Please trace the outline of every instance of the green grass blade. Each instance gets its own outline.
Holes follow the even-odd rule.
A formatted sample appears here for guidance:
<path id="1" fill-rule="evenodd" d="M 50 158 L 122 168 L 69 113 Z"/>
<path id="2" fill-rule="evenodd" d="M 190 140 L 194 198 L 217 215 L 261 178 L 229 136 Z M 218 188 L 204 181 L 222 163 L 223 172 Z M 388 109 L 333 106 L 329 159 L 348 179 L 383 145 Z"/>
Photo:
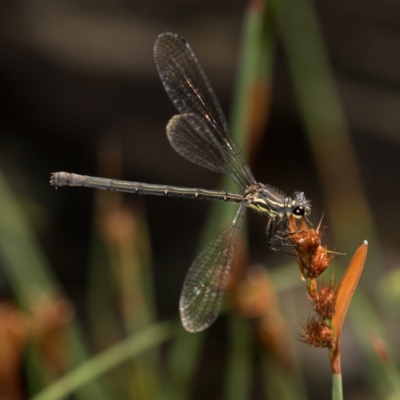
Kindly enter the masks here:
<path id="1" fill-rule="evenodd" d="M 164 394 L 159 398 L 164 399 L 184 400 L 190 398 L 190 385 L 196 370 L 197 364 L 196 362 L 199 358 L 200 352 L 205 338 L 205 334 L 190 334 L 184 330 L 179 320 L 179 327 L 177 336 L 171 345 L 168 355 L 167 367 L 169 382 L 167 385 L 168 388 Z"/>
<path id="2" fill-rule="evenodd" d="M 239 400 L 249 398 L 251 391 L 251 381 L 252 349 L 253 337 L 251 327 L 249 322 L 240 317 L 230 316 L 229 321 L 229 334 L 228 338 L 229 342 L 226 361 L 225 390 L 225 398 L 229 400 Z"/>
<path id="3" fill-rule="evenodd" d="M 73 371 L 65 375 L 43 391 L 32 398 L 31 400 L 54 400 L 64 398 L 73 393 L 91 381 L 99 378 L 105 373 L 124 362 L 154 347 L 159 345 L 172 337 L 173 331 L 169 323 L 161 323 L 147 328 L 118 343 L 110 348 L 86 361 L 80 366 Z"/>
<path id="4" fill-rule="evenodd" d="M 304 386 L 304 382 L 300 381 L 300 377 L 296 376 L 299 372 L 294 370 L 286 371 L 279 366 L 271 357 L 264 357 L 263 369 L 265 380 L 265 390 L 267 395 L 265 398 L 269 399 L 272 398 L 276 398 L 282 400 L 290 400 L 294 399 L 299 400 L 305 400 L 308 398 Z"/>

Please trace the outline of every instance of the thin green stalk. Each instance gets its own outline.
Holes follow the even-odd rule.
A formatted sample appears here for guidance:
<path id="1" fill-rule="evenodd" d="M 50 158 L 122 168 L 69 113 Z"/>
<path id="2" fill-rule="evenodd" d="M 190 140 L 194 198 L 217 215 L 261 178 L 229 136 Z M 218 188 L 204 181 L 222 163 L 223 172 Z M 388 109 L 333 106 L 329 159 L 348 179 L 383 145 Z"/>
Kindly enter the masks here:
<path id="1" fill-rule="evenodd" d="M 265 379 L 265 383 L 264 383 L 266 394 L 265 398 L 269 399 L 274 398 L 282 400 L 290 400 L 294 399 L 299 400 L 307 400 L 307 395 L 304 386 L 304 382 L 299 375 L 299 370 L 297 365 L 296 368 L 285 371 L 282 367 L 280 367 L 272 357 L 264 357 L 263 362 L 263 368 Z"/>
<path id="2" fill-rule="evenodd" d="M 388 333 L 380 317 L 371 303 L 369 297 L 361 290 L 357 290 L 354 295 L 352 301 L 352 305 L 349 309 L 349 313 L 361 347 L 371 366 L 373 366 L 376 374 L 378 366 L 380 373 L 390 385 L 393 393 L 400 398 L 400 374 L 393 361 L 391 355 L 395 358 L 398 353 L 397 348 L 390 342 Z M 377 334 L 385 344 L 385 349 L 387 353 L 386 361 L 383 361 L 379 354 L 373 349 L 372 342 L 372 335 Z"/>
<path id="3" fill-rule="evenodd" d="M 172 337 L 174 333 L 169 323 L 161 323 L 149 327 L 131 336 L 88 360 L 73 371 L 65 375 L 40 393 L 33 397 L 31 400 L 55 400 L 67 397 L 88 383 L 96 379 L 113 368 L 142 353 L 147 350 L 159 345 Z"/>
<path id="4" fill-rule="evenodd" d="M 333 373 L 332 376 L 332 400 L 341 400 L 343 399 L 342 380 L 342 375 Z"/>
<path id="5" fill-rule="evenodd" d="M 184 330 L 179 320 L 179 325 L 178 333 L 169 350 L 167 362 L 167 368 L 169 381 L 167 384 L 167 389 L 160 393 L 159 399 L 165 399 L 184 400 L 190 398 L 190 384 L 195 372 L 196 365 L 196 361 L 199 357 L 201 348 L 205 339 L 205 335 L 197 334 L 190 334 Z"/>
<path id="6" fill-rule="evenodd" d="M 28 307 L 32 300 L 32 296 L 38 291 L 42 293 L 50 293 L 56 287 L 56 281 L 54 277 L 37 240 L 19 205 L 17 197 L 13 194 L 2 173 L 0 170 L 0 244 L 1 256 L 4 261 L 4 267 L 13 288 L 19 300 L 24 307 Z"/>
<path id="7" fill-rule="evenodd" d="M 269 23 L 273 20 L 266 12 L 266 4 L 262 1 L 258 2 L 250 2 L 244 18 L 242 38 L 240 51 L 237 77 L 235 85 L 233 105 L 232 106 L 231 131 L 244 153 L 249 156 L 252 144 L 250 136 L 258 127 L 259 115 L 253 113 L 254 106 L 258 106 L 254 101 L 259 89 L 270 90 L 270 78 L 275 45 L 275 30 L 271 23 L 266 26 L 267 14 Z M 229 344 L 225 381 L 225 398 L 231 400 L 247 398 L 250 394 L 251 382 L 251 353 L 252 333 L 248 322 L 239 317 L 231 316 L 229 330 L 230 346 Z M 258 111 L 267 115 L 269 109 Z M 268 93 L 261 93 L 262 97 Z M 266 108 L 269 102 L 265 102 Z"/>
<path id="8" fill-rule="evenodd" d="M 262 44 L 263 24 L 265 15 L 263 7 L 250 3 L 246 12 L 243 24 L 243 30 L 239 55 L 238 69 L 237 76 L 235 83 L 231 115 L 231 122 L 230 126 L 231 132 L 237 141 L 244 154 L 248 154 L 248 149 L 250 144 L 248 139 L 249 131 L 249 121 L 251 114 L 250 108 L 252 91 L 257 83 L 261 65 L 267 65 L 267 57 L 262 58 L 263 52 L 268 52 L 268 48 L 263 49 Z"/>
<path id="9" fill-rule="evenodd" d="M 251 385 L 251 354 L 252 334 L 249 322 L 240 317 L 232 316 L 230 317 L 229 332 L 229 343 L 225 369 L 226 373 L 225 378 L 225 382 L 226 386 L 225 391 L 225 398 L 229 400 L 239 400 L 249 398 Z"/>
<path id="10" fill-rule="evenodd" d="M 385 379 L 390 383 L 393 395 L 393 398 L 400 398 L 400 375 L 398 367 L 395 364 L 392 358 L 389 354 L 387 357 L 388 359 L 384 362 L 381 358 L 380 361 L 380 365 L 385 376 Z"/>
<path id="11" fill-rule="evenodd" d="M 90 335 L 93 345 L 93 349 L 102 348 L 105 343 L 110 343 L 120 336 L 118 318 L 114 302 L 115 294 L 113 287 L 113 281 L 110 271 L 110 255 L 103 243 L 100 239 L 95 229 L 94 229 L 91 236 L 91 241 L 89 253 L 88 278 L 88 291 L 87 298 L 88 316 L 90 324 Z"/>

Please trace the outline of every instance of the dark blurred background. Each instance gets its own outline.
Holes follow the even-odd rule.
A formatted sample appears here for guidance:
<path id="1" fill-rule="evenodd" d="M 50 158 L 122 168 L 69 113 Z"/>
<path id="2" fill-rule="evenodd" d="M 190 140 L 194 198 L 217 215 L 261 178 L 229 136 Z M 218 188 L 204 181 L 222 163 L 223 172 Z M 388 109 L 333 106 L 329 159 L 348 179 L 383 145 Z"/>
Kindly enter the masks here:
<path id="1" fill-rule="evenodd" d="M 207 74 L 229 120 L 231 101 L 237 67 L 246 2 L 210 1 L 111 1 L 2 0 L 0 6 L 0 167 L 65 294 L 75 306 L 78 318 L 88 326 L 84 304 L 87 296 L 89 251 L 94 221 L 94 190 L 70 188 L 53 189 L 48 183 L 51 172 L 66 171 L 89 175 L 102 175 L 134 181 L 216 189 L 221 181 L 219 176 L 188 162 L 173 151 L 165 135 L 165 125 L 176 111 L 163 89 L 154 64 L 152 47 L 157 36 L 166 31 L 179 33 L 189 41 Z M 383 272 L 399 267 L 400 165 L 399 159 L 400 99 L 400 2 L 390 0 L 377 2 L 313 0 L 334 81 L 348 126 L 361 186 L 371 212 L 376 234 L 373 245 L 380 248 L 379 267 Z M 314 225 L 327 208 L 327 199 L 321 188 L 321 180 L 307 139 L 282 40 L 278 32 L 268 122 L 261 141 L 251 159 L 251 167 L 258 180 L 278 187 L 288 194 L 300 189 L 312 200 Z M 129 205 L 140 208 L 145 215 L 151 242 L 156 307 L 160 320 L 177 316 L 180 292 L 185 274 L 198 249 L 199 238 L 210 206 L 207 202 L 152 197 L 140 198 L 128 195 L 123 199 Z M 265 264 L 273 270 L 285 256 L 267 251 L 264 219 L 249 212 L 249 262 Z M 110 146 L 120 158 L 116 167 L 99 166 L 99 158 Z M 4 268 L 0 273 L 0 282 L 4 298 L 13 297 L 13 290 Z M 352 398 L 363 399 L 363 379 L 355 372 Z M 340 248 L 334 234 L 328 239 L 333 247 L 348 254 L 346 263 L 356 247 Z M 223 335 L 221 318 L 214 329 L 217 335 Z M 356 237 L 355 242 L 360 244 L 370 237 Z M 332 216 L 328 211 L 325 221 L 330 226 Z M 349 226 L 353 223 L 351 214 L 346 216 Z M 306 348 L 308 354 L 320 351 Z M 207 383 L 216 385 L 211 376 Z"/>

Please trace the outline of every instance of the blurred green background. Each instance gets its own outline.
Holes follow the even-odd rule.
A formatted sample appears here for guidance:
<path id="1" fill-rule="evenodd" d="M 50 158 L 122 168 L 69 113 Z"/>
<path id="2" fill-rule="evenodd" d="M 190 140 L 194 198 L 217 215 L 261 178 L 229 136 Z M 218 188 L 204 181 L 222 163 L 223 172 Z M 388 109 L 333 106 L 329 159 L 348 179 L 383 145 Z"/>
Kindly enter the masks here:
<path id="1" fill-rule="evenodd" d="M 295 259 L 268 250 L 264 218 L 249 211 L 244 241 L 239 244 L 222 314 L 205 333 L 189 334 L 182 329 L 178 315 L 179 296 L 185 273 L 204 242 L 229 224 L 230 206 L 219 209 L 206 202 L 100 193 L 82 188 L 52 188 L 48 183 L 51 172 L 64 171 L 152 183 L 237 190 L 215 174 L 190 163 L 174 152 L 165 136 L 165 127 L 170 117 L 177 113 L 162 87 L 154 64 L 152 48 L 157 35 L 166 31 L 179 33 L 188 40 L 204 68 L 257 180 L 274 185 L 289 194 L 296 190 L 304 191 L 313 204 L 312 222 L 317 225 L 323 213 L 330 247 L 348 255 L 337 257 L 325 276 L 325 283 L 334 275 L 337 283 L 356 248 L 368 239 L 369 255 L 342 336 L 343 387 L 347 399 L 396 399 L 399 395 L 399 320 L 400 302 L 399 207 L 400 51 L 400 5 L 394 2 L 283 0 L 245 2 L 211 1 L 106 1 L 2 0 L 0 7 L 0 396 L 1 400 L 72 398 L 83 399 L 329 399 L 331 381 L 327 350 L 311 348 L 297 341 L 301 324 L 311 313 Z"/>

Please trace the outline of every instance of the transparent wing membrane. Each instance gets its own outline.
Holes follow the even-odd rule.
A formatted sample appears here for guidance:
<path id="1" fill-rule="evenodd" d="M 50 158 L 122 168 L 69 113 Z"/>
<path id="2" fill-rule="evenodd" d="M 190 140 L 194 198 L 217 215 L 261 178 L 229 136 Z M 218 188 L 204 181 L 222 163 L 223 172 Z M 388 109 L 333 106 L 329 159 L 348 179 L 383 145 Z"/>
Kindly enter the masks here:
<path id="1" fill-rule="evenodd" d="M 198 165 L 216 172 L 227 174 L 243 189 L 246 187 L 246 182 L 244 182 L 242 177 L 232 166 L 227 158 L 226 154 L 221 152 L 221 149 L 210 140 L 212 133 L 204 120 L 195 114 L 183 114 L 172 117 L 167 126 L 167 136 L 172 146 L 180 155 Z"/>
<path id="2" fill-rule="evenodd" d="M 236 182 L 240 179 L 240 185 L 243 189 L 247 185 L 255 184 L 255 180 L 246 162 L 242 153 L 233 137 L 229 133 L 226 121 L 220 105 L 214 93 L 208 80 L 191 48 L 184 38 L 178 35 L 170 33 L 166 33 L 159 36 L 156 41 L 154 47 L 155 62 L 162 82 L 171 100 L 181 114 L 195 114 L 197 118 L 186 118 L 186 122 L 193 128 L 194 132 L 201 136 L 210 145 L 204 150 L 218 149 L 224 160 L 225 164 L 230 165 L 229 169 L 235 171 L 234 178 Z M 196 163 L 194 159 L 186 156 L 189 160 Z M 198 123 L 201 118 L 202 123 Z"/>
<path id="3" fill-rule="evenodd" d="M 217 317 L 220 309 L 234 253 L 234 249 L 243 223 L 246 206 L 241 204 L 231 225 L 226 229 L 216 238 L 197 256 L 186 275 L 180 300 L 180 311 L 182 323 L 186 330 L 193 332 L 202 331 L 211 325 Z"/>

